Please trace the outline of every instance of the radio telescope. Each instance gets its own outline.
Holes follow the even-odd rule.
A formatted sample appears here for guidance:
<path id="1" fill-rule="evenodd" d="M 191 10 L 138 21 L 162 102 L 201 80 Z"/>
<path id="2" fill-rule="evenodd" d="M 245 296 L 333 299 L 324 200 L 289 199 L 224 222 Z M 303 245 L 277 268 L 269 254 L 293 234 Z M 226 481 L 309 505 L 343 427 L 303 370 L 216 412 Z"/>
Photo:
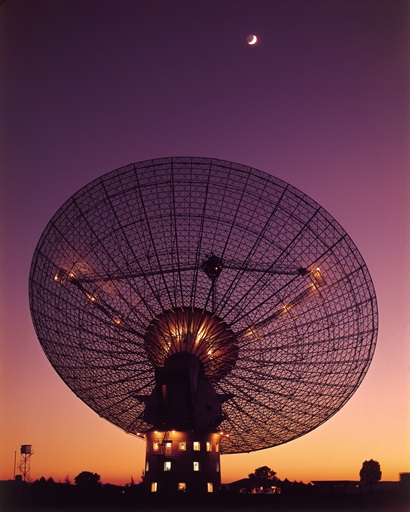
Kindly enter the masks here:
<path id="1" fill-rule="evenodd" d="M 336 413 L 356 391 L 368 370 L 375 348 L 378 324 L 376 297 L 369 271 L 355 244 L 334 218 L 310 197 L 284 181 L 247 166 L 211 158 L 178 157 L 156 159 L 128 165 L 100 177 L 74 194 L 54 215 L 39 240 L 32 262 L 30 277 L 30 308 L 37 336 L 52 366 L 76 395 L 100 415 L 127 432 L 145 438 L 147 447 L 145 481 L 148 491 L 218 492 L 220 482 L 219 454 L 248 452 L 286 443 L 315 429 Z"/>

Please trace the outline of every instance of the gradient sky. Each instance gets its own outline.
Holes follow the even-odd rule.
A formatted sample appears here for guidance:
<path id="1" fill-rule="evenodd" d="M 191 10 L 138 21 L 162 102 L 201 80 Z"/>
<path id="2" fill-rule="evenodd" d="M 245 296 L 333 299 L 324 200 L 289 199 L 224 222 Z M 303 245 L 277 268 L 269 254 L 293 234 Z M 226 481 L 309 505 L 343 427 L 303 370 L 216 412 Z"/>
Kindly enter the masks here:
<path id="1" fill-rule="evenodd" d="M 146 0 L 8 0 L 0 6 L 0 158 L 1 172 L 0 195 L 0 479 L 13 478 L 14 453 L 23 444 L 33 444 L 31 478 L 73 479 L 83 469 L 99 473 L 102 481 L 123 484 L 140 478 L 145 456 L 145 443 L 101 419 L 69 390 L 49 364 L 35 335 L 28 306 L 28 276 L 32 257 L 43 228 L 67 198 L 98 176 L 132 162 L 159 157 L 185 155 L 213 157 L 235 161 L 275 175 L 307 193 L 336 218 L 353 239 L 368 265 L 377 292 L 380 320 L 379 338 L 373 362 L 361 387 L 340 412 L 315 431 L 285 445 L 249 454 L 221 456 L 223 483 L 245 477 L 257 467 L 268 464 L 283 479 L 308 481 L 318 479 L 357 479 L 363 461 L 372 458 L 380 462 L 384 480 L 397 480 L 400 472 L 410 471 L 410 263 L 410 181 L 409 122 L 410 2 L 393 0 L 265 0 L 166 1 Z M 252 32 L 260 38 L 257 46 L 247 46 L 245 37 Z"/>

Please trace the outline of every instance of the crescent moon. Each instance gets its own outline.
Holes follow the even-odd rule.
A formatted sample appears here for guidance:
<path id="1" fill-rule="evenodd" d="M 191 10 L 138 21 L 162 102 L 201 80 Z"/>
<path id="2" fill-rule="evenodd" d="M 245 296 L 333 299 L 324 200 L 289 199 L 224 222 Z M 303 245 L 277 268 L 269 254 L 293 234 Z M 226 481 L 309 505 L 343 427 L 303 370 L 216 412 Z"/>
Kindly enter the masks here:
<path id="1" fill-rule="evenodd" d="M 249 45 L 253 45 L 256 44 L 257 40 L 258 40 L 256 35 L 252 34 L 247 37 L 247 41 Z"/>

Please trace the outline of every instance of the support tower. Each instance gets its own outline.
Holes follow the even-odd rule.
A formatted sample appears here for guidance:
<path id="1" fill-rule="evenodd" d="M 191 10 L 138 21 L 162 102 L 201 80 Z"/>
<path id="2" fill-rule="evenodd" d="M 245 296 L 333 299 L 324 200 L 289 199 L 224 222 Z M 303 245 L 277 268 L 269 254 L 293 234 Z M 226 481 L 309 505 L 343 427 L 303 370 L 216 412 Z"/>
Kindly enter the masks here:
<path id="1" fill-rule="evenodd" d="M 155 426 L 145 433 L 146 444 L 145 489 L 149 492 L 161 492 L 211 493 L 220 491 L 220 438 L 227 435 L 218 428 L 223 418 L 221 404 L 230 397 L 215 392 L 213 382 L 228 374 L 235 364 L 238 351 L 236 339 L 229 326 L 214 314 L 195 308 L 179 308 L 162 313 L 149 324 L 145 334 L 145 348 L 155 368 L 155 387 L 150 395 L 138 398 L 145 401 L 145 423 Z"/>
<path id="2" fill-rule="evenodd" d="M 32 449 L 32 445 L 21 445 L 20 450 L 20 461 L 18 466 L 23 482 L 29 481 L 30 477 L 31 457 L 33 453 Z"/>

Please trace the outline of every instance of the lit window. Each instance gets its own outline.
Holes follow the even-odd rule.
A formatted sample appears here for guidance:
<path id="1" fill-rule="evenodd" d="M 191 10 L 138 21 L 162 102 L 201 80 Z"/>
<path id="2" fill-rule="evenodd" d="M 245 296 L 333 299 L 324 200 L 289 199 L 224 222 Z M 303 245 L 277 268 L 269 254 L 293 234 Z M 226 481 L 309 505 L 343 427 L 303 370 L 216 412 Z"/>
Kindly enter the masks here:
<path id="1" fill-rule="evenodd" d="M 184 482 L 179 482 L 178 485 L 178 491 L 181 492 L 186 492 L 186 483 Z"/>
<path id="2" fill-rule="evenodd" d="M 171 469 L 171 461 L 165 461 L 164 464 L 164 471 L 170 471 Z"/>
<path id="3" fill-rule="evenodd" d="M 171 454 L 172 452 L 172 443 L 171 441 L 167 441 L 165 445 L 166 451 L 167 454 Z"/>
<path id="4" fill-rule="evenodd" d="M 209 451 L 207 452 L 212 451 L 212 446 L 211 442 L 206 442 L 206 450 Z"/>
<path id="5" fill-rule="evenodd" d="M 216 452 L 219 452 L 219 443 L 216 443 L 215 448 Z"/>
<path id="6" fill-rule="evenodd" d="M 199 471 L 199 462 L 194 461 L 193 464 L 193 470 L 195 471 Z"/>
<path id="7" fill-rule="evenodd" d="M 159 449 L 159 442 L 153 442 L 153 449 L 154 451 L 158 451 Z"/>
<path id="8" fill-rule="evenodd" d="M 149 470 L 149 461 L 146 462 L 145 471 L 148 472 Z"/>
<path id="9" fill-rule="evenodd" d="M 200 449 L 200 442 L 196 441 L 194 441 L 193 444 L 193 450 L 195 451 L 199 451 Z"/>
<path id="10" fill-rule="evenodd" d="M 151 492 L 157 492 L 157 482 L 152 482 L 151 485 Z"/>
<path id="11" fill-rule="evenodd" d="M 212 482 L 208 482 L 207 485 L 207 491 L 208 493 L 212 493 L 213 491 L 213 484 Z"/>
<path id="12" fill-rule="evenodd" d="M 186 442 L 184 441 L 180 441 L 179 444 L 179 450 L 181 451 L 185 451 L 186 449 Z"/>

